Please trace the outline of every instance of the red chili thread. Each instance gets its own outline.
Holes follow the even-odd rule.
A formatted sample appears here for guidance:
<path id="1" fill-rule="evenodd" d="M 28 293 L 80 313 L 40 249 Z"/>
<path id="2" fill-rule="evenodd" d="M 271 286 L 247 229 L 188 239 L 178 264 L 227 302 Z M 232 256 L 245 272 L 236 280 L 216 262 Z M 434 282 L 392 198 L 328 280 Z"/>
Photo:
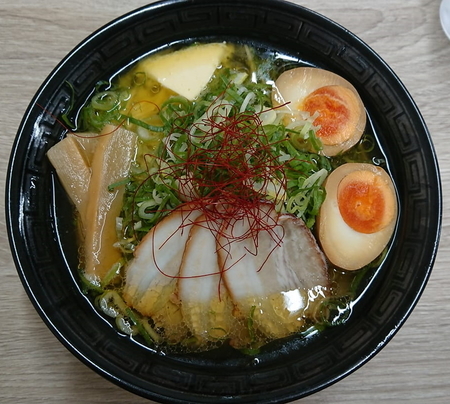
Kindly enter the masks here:
<path id="1" fill-rule="evenodd" d="M 278 246 L 282 242 L 273 230 L 277 223 L 270 224 L 259 214 L 261 201 L 261 194 L 251 188 L 252 183 L 256 176 L 262 180 L 262 188 L 268 185 L 274 174 L 283 174 L 282 166 L 270 150 L 271 145 L 266 137 L 258 114 L 245 113 L 237 114 L 234 105 L 229 105 L 233 110 L 231 116 L 221 114 L 219 110 L 228 104 L 221 103 L 215 106 L 203 121 L 194 125 L 199 130 L 203 132 L 202 139 L 204 143 L 214 141 L 216 136 L 224 135 L 222 142 L 218 143 L 216 149 L 199 147 L 193 144 L 187 145 L 195 151 L 184 161 L 161 169 L 160 174 L 168 172 L 179 179 L 185 172 L 187 184 L 190 180 L 193 189 L 212 189 L 208 194 L 193 200 L 190 204 L 193 208 L 202 210 L 206 215 L 205 226 L 214 233 L 220 249 L 226 249 L 230 243 L 252 238 L 255 246 L 255 253 L 247 250 L 249 254 L 257 254 L 259 231 L 269 231 Z M 248 232 L 238 237 L 232 231 L 225 235 L 222 230 L 229 227 L 230 221 L 248 219 L 253 223 Z M 127 117 L 111 131 L 93 136 L 88 136 L 70 131 L 63 122 L 38 103 L 36 105 L 62 125 L 68 132 L 80 138 L 101 137 L 110 135 L 125 124 Z M 130 106 L 129 111 L 136 110 L 136 105 L 147 102 L 152 103 L 159 110 L 158 106 L 152 102 L 143 100 Z M 279 193 L 286 183 L 286 178 L 282 176 L 280 181 L 281 185 L 275 197 L 278 198 Z M 214 174 L 218 170 L 224 170 L 227 175 L 217 178 Z M 245 156 L 256 157 L 256 163 L 250 164 Z M 135 193 L 151 178 L 150 174 L 138 187 Z M 148 172 L 149 168 L 147 157 L 157 157 L 147 154 L 144 158 Z M 228 240 L 227 245 L 219 243 L 220 237 Z M 187 132 L 187 130 L 177 125 L 174 129 Z M 228 226 L 216 226 L 221 221 L 225 221 Z M 177 119 L 184 119 L 187 117 L 180 114 Z M 184 198 L 189 199 L 193 195 L 187 194 Z M 220 274 L 229 269 L 221 268 Z M 204 131 L 201 125 L 210 129 Z M 211 273 L 203 276 L 214 275 L 218 273 Z M 181 189 L 174 189 L 178 194 Z"/>
<path id="2" fill-rule="evenodd" d="M 205 148 L 193 140 L 190 134 L 190 128 L 186 129 L 177 126 L 171 133 L 182 132 L 187 135 L 187 159 L 176 158 L 180 163 L 165 165 L 158 170 L 161 178 L 167 176 L 178 179 L 179 189 L 173 189 L 181 198 L 189 201 L 184 205 L 193 210 L 201 210 L 205 217 L 202 226 L 209 229 L 215 236 L 217 247 L 217 255 L 221 249 L 229 254 L 229 247 L 232 243 L 252 238 L 256 251 L 245 250 L 252 255 L 258 255 L 258 235 L 263 231 L 268 232 L 275 242 L 273 249 L 268 252 L 261 269 L 272 253 L 282 242 L 282 238 L 276 233 L 277 221 L 268 214 L 273 207 L 273 202 L 267 210 L 268 203 L 258 191 L 253 188 L 255 181 L 259 181 L 262 189 L 266 188 L 276 179 L 280 184 L 274 199 L 278 199 L 287 182 L 283 168 L 285 163 L 280 163 L 272 151 L 273 144 L 269 140 L 263 129 L 259 114 L 243 113 L 239 114 L 234 111 L 229 115 L 224 115 L 219 111 L 226 104 L 220 104 L 207 113 L 205 118 L 194 126 L 201 134 L 201 144 L 211 144 Z M 238 257 L 231 266 L 225 265 L 217 272 L 195 276 L 195 278 L 220 274 L 221 278 L 218 286 L 220 295 L 220 285 L 222 281 L 223 273 L 242 260 L 246 256 Z M 241 220 L 246 220 L 250 225 L 246 232 L 239 235 L 234 232 L 235 224 Z M 167 154 L 174 153 L 170 146 L 170 135 L 164 144 Z M 148 155 L 162 162 L 164 158 Z M 168 277 L 158 266 L 154 257 L 156 266 L 161 273 Z M 199 194 L 193 199 L 192 190 Z M 181 275 L 171 276 L 180 279 Z M 150 175 L 144 182 L 150 179 Z"/>

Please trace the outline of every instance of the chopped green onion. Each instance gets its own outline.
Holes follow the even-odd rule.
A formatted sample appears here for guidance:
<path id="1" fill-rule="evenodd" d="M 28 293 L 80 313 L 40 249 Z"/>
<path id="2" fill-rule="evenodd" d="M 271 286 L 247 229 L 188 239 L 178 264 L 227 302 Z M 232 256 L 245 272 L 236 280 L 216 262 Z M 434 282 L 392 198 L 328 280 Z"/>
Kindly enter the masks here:
<path id="1" fill-rule="evenodd" d="M 136 125 L 153 132 L 162 132 L 164 131 L 164 127 L 162 126 L 150 125 L 143 121 L 135 118 L 131 116 L 123 114 L 120 115 L 125 119 L 126 119 L 131 123 Z"/>
<path id="2" fill-rule="evenodd" d="M 100 284 L 103 289 L 111 283 L 120 273 L 120 271 L 123 266 L 123 261 L 118 261 L 120 262 L 115 263 L 111 268 L 106 274 L 100 283 Z"/>
<path id="3" fill-rule="evenodd" d="M 109 192 L 113 192 L 115 188 L 119 187 L 123 185 L 126 185 L 129 181 L 129 179 L 127 178 L 124 179 L 119 181 L 115 183 L 108 185 L 108 190 Z"/>
<path id="4" fill-rule="evenodd" d="M 105 91 L 94 95 L 91 101 L 91 104 L 94 109 L 101 111 L 110 111 L 117 107 L 119 101 L 119 97 L 117 92 L 111 91 Z"/>

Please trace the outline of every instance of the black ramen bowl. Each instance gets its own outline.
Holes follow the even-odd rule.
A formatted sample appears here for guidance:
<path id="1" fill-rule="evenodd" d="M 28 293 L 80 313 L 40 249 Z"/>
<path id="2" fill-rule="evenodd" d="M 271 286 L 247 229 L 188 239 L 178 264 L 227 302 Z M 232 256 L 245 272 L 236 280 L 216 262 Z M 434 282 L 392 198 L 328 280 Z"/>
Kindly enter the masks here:
<path id="1" fill-rule="evenodd" d="M 352 33 L 326 18 L 302 7 L 278 0 L 189 0 L 168 0 L 139 9 L 113 21 L 84 40 L 54 69 L 30 103 L 17 134 L 11 156 L 7 182 L 6 211 L 11 248 L 20 278 L 34 306 L 53 333 L 76 357 L 107 379 L 137 394 L 160 402 L 231 403 L 281 403 L 307 396 L 338 381 L 365 363 L 384 347 L 404 322 L 416 304 L 430 275 L 438 244 L 441 222 L 441 188 L 436 158 L 427 128 L 416 106 L 404 86 L 381 58 Z M 396 230 L 383 263 L 365 282 L 366 289 L 345 324 L 330 328 L 305 342 L 296 336 L 270 344 L 255 358 L 226 348 L 212 353 L 178 355 L 162 354 L 147 348 L 120 333 L 96 311 L 91 302 L 81 291 L 77 276 L 78 259 L 72 208 L 46 157 L 47 149 L 64 137 L 66 130 L 58 118 L 68 111 L 70 103 L 75 99 L 74 112 L 89 98 L 97 82 L 105 80 L 143 56 L 173 44 L 223 40 L 242 42 L 277 50 L 306 64 L 331 70 L 349 80 L 357 89 L 365 105 L 371 126 L 387 161 L 387 167 L 396 185 L 400 209 Z"/>

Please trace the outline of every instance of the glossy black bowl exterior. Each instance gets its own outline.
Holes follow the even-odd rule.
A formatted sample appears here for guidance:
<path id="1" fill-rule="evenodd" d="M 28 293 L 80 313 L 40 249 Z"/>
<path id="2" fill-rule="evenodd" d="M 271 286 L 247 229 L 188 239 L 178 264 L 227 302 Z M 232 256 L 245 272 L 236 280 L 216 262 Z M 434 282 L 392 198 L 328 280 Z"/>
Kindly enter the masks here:
<path id="1" fill-rule="evenodd" d="M 212 0 L 188 1 L 169 0 L 139 9 L 112 22 L 89 37 L 78 46 L 55 68 L 31 102 L 20 126 L 12 152 L 7 182 L 6 211 L 11 248 L 20 277 L 31 300 L 48 326 L 67 348 L 94 370 L 113 382 L 135 393 L 161 402 L 180 403 L 248 403 L 282 403 L 311 394 L 343 378 L 374 356 L 388 342 L 410 314 L 426 284 L 435 258 L 441 226 L 441 193 L 438 167 L 430 136 L 419 112 L 407 91 L 392 71 L 369 47 L 347 30 L 324 17 L 302 7 L 276 0 L 216 1 Z M 298 338 L 290 338 L 270 345 L 256 359 L 225 349 L 216 354 L 186 355 L 163 355 L 146 348 L 120 334 L 98 314 L 78 286 L 76 233 L 72 221 L 72 208 L 63 192 L 45 155 L 49 148 L 64 136 L 66 131 L 56 118 L 68 109 L 71 97 L 75 100 L 75 111 L 88 98 L 97 82 L 106 79 L 144 55 L 171 44 L 196 41 L 241 41 L 278 50 L 311 65 L 334 71 L 349 80 L 360 93 L 397 188 L 400 206 L 399 218 L 395 236 L 383 265 L 370 280 L 370 286 L 345 325 L 329 329 L 306 344 Z"/>

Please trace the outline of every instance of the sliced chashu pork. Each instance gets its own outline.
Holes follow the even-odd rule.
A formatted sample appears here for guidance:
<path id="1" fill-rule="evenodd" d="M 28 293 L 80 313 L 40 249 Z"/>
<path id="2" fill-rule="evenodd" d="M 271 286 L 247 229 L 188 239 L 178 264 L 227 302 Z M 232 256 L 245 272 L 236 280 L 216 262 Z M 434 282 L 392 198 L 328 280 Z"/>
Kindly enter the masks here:
<path id="1" fill-rule="evenodd" d="M 239 314 L 244 320 L 250 318 L 257 329 L 272 339 L 286 336 L 298 330 L 302 325 L 309 306 L 319 303 L 325 297 L 328 285 L 327 266 L 326 261 L 313 236 L 302 220 L 290 215 L 277 215 L 269 205 L 264 205 L 247 218 L 230 222 L 220 233 L 228 236 L 218 240 L 224 248 L 219 250 L 219 263 L 224 271 L 224 279 L 233 301 L 239 310 Z M 262 227 L 266 229 L 256 233 L 254 230 Z"/>
<path id="2" fill-rule="evenodd" d="M 224 286 L 222 276 L 218 262 L 216 239 L 217 231 L 211 227 L 214 223 L 209 222 L 202 214 L 191 228 L 189 238 L 186 245 L 180 271 L 180 276 L 178 282 L 178 292 L 184 321 L 200 345 L 230 337 L 236 328 L 236 323 L 232 313 L 233 306 L 227 290 Z"/>
<path id="3" fill-rule="evenodd" d="M 123 294 L 127 304 L 146 316 L 152 317 L 158 327 L 163 327 L 168 335 L 174 337 L 181 334 L 181 312 L 175 294 L 183 254 L 192 224 L 202 212 L 196 210 L 192 210 L 189 206 L 183 205 L 173 211 L 153 228 L 142 240 L 135 252 L 135 257 L 128 267 Z"/>

